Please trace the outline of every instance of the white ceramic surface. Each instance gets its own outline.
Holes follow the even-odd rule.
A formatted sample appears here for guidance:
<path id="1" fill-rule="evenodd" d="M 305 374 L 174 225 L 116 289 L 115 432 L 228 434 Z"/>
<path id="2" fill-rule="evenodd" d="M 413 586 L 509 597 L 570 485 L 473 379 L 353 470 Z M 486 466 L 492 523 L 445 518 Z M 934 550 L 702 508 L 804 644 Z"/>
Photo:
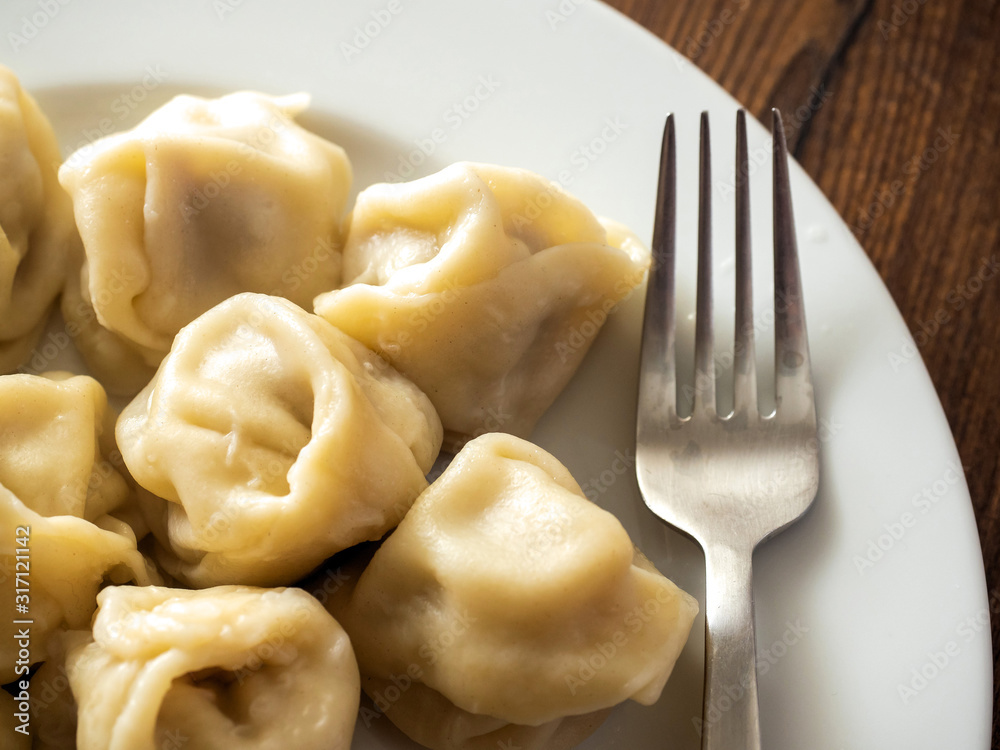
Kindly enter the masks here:
<path id="1" fill-rule="evenodd" d="M 559 181 L 599 213 L 623 221 L 649 240 L 660 132 L 666 111 L 677 113 L 681 177 L 679 303 L 693 310 L 697 114 L 709 109 L 715 135 L 717 311 L 731 315 L 732 251 L 731 185 L 735 102 L 675 51 L 610 10 L 589 0 L 289 2 L 230 0 L 176 3 L 129 0 L 6 0 L 0 13 L 0 60 L 15 70 L 53 118 L 67 151 L 106 132 L 126 127 L 174 93 L 253 88 L 273 93 L 309 90 L 315 107 L 304 123 L 346 146 L 356 168 L 355 190 L 387 177 L 424 175 L 454 160 L 481 160 L 530 168 Z M 992 669 L 987 602 L 980 547 L 965 481 L 942 409 L 900 314 L 847 227 L 801 169 L 793 165 L 792 177 L 822 433 L 820 494 L 806 518 L 758 551 L 754 562 L 763 746 L 775 750 L 905 750 L 989 747 Z M 632 471 L 634 402 L 641 294 L 635 294 L 610 320 L 580 372 L 537 430 L 534 438 L 564 461 L 592 497 L 615 513 L 659 568 L 698 597 L 703 594 L 702 558 L 693 544 L 662 525 L 641 505 Z M 657 707 L 622 706 L 583 748 L 698 748 L 694 719 L 701 715 L 702 618 Z M 754 123 L 750 148 L 760 157 L 752 197 L 761 336 L 772 333 L 767 314 L 770 167 L 767 132 Z M 368 729 L 359 721 L 355 749 L 415 747 L 382 719 Z M 683 315 L 682 343 L 690 360 L 691 320 Z M 841 94 L 818 104 L 824 107 L 851 106 Z M 761 343 L 761 366 L 766 368 L 770 347 Z M 804 112 L 787 120 L 790 129 L 800 127 Z M 711 44 L 727 44 L 724 30 Z"/>

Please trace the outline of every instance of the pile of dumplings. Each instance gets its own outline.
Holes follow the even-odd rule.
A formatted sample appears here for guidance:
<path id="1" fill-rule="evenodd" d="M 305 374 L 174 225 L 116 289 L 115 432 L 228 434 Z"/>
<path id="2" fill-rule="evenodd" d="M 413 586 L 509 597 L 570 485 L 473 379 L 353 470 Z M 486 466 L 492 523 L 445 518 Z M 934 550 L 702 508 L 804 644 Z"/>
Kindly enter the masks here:
<path id="1" fill-rule="evenodd" d="M 0 68 L 0 560 L 8 572 L 0 583 L 3 747 L 151 750 L 158 748 L 347 750 L 358 721 L 368 725 L 384 717 L 420 745 L 437 750 L 572 748 L 588 736 L 621 701 L 656 702 L 687 639 L 698 605 L 643 557 L 616 518 L 589 501 L 560 461 L 525 439 L 573 375 L 606 315 L 643 280 L 649 255 L 623 228 L 600 221 L 580 202 L 537 174 L 498 166 L 462 162 L 411 183 L 370 185 L 347 212 L 352 173 L 345 150 L 296 124 L 308 97 L 238 92 L 214 100 L 178 95 L 134 128 L 96 141 L 62 161 L 52 127 L 10 70 Z M 30 651 L 27 665 L 12 620 L 18 547 L 14 529 L 30 540 Z M 57 307 L 64 323 L 55 339 L 73 344 L 92 375 L 50 371 L 39 340 Z M 30 692 L 30 737 L 11 723 L 23 688 Z M 457 454 L 431 484 L 427 477 L 446 452 Z M 126 404 L 119 413 L 109 405 L 109 393 Z"/>

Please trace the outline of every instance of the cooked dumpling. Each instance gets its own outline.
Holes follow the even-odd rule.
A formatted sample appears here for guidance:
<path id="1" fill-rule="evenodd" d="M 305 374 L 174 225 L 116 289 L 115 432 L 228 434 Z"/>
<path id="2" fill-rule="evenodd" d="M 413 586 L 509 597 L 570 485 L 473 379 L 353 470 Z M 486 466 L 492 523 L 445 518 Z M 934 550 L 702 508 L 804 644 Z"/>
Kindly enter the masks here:
<path id="1" fill-rule="evenodd" d="M 93 522 L 67 515 L 45 517 L 29 509 L 7 489 L 0 485 L 0 527 L 8 531 L 0 541 L 0 563 L 4 570 L 28 572 L 27 586 L 14 572 L 0 580 L 0 596 L 7 602 L 24 604 L 30 625 L 18 624 L 9 616 L 0 620 L 0 675 L 5 683 L 20 675 L 23 667 L 47 658 L 50 638 L 64 629 L 86 627 L 96 607 L 96 595 L 105 583 L 134 583 L 142 586 L 160 582 L 161 578 L 138 550 L 135 534 L 128 524 L 110 515 L 101 516 Z M 26 626 L 30 631 L 28 654 L 22 654 L 16 635 Z"/>
<path id="2" fill-rule="evenodd" d="M 33 99 L 23 90 L 14 74 L 0 65 L 0 373 L 12 372 L 26 360 L 46 321 L 65 279 L 67 263 L 80 252 L 78 235 L 73 221 L 72 204 L 57 181 L 57 169 L 62 160 L 55 135 L 50 124 Z"/>
<path id="3" fill-rule="evenodd" d="M 342 628 L 312 597 L 298 589 L 265 590 L 246 587 L 226 586 L 197 591 L 152 587 L 110 587 L 101 593 L 92 632 L 72 633 L 68 638 L 67 670 L 78 707 L 78 750 L 145 750 L 182 746 L 187 750 L 286 750 L 349 750 L 359 702 L 359 675 L 350 642 Z"/>
<path id="4" fill-rule="evenodd" d="M 366 348 L 325 321 L 280 298 L 247 293 L 232 298 L 209 311 L 181 331 L 153 381 L 123 410 L 116 429 L 124 460 L 137 482 L 155 497 L 146 494 L 147 517 L 160 545 L 160 563 L 175 577 L 194 587 L 231 583 L 278 585 L 292 583 L 332 554 L 365 540 L 376 539 L 395 526 L 422 489 L 441 445 L 441 423 L 425 395 Z"/>
<path id="5" fill-rule="evenodd" d="M 124 506 L 130 497 L 130 489 L 122 472 L 123 464 L 114 442 L 115 413 L 108 408 L 106 393 L 98 382 L 88 376 L 72 376 L 67 373 L 48 373 L 43 376 L 17 374 L 0 377 L 0 483 L 30 510 L 46 517 L 68 515 L 92 521 Z"/>
<path id="6" fill-rule="evenodd" d="M 136 530 L 122 519 L 133 520 L 135 495 L 119 469 L 121 463 L 113 443 L 113 415 L 108 412 L 104 391 L 94 379 L 81 375 L 58 381 L 59 373 L 46 377 L 18 374 L 0 377 L 0 530 L 0 566 L 9 573 L 0 579 L 0 595 L 10 610 L 23 604 L 22 617 L 0 619 L 0 676 L 4 684 L 47 656 L 50 638 L 61 629 L 86 627 L 96 607 L 96 594 L 104 582 L 151 584 L 161 579 L 137 549 Z M 24 654 L 15 636 L 25 625 L 15 624 L 12 619 L 31 619 L 28 654 Z"/>
<path id="7" fill-rule="evenodd" d="M 23 625 L 6 618 L 0 626 L 0 666 L 7 679 L 46 657 L 51 636 L 62 628 L 86 626 L 96 606 L 95 595 L 104 581 L 150 583 L 160 579 L 137 550 L 135 530 L 121 518 L 131 518 L 132 492 L 118 468 L 121 464 L 113 445 L 113 416 L 108 412 L 104 390 L 92 378 L 79 376 L 57 381 L 59 374 L 49 376 L 17 375 L 0 376 L 0 518 L 9 532 L 0 542 L 0 563 L 9 573 L 0 583 L 0 595 L 13 606 L 23 604 L 28 611 L 23 619 L 32 619 L 29 654 L 23 654 L 14 637 Z"/>
<path id="8" fill-rule="evenodd" d="M 630 698 L 647 705 L 657 700 L 685 643 L 698 608 L 695 600 L 663 576 L 636 550 L 617 518 L 588 501 L 565 468 L 544 450 L 511 435 L 490 434 L 469 442 L 442 475 L 419 497 L 402 523 L 383 543 L 355 583 L 327 598 L 327 606 L 349 633 L 357 655 L 365 689 L 377 707 L 408 735 L 435 750 L 474 750 L 505 742 L 533 748 L 569 748 L 600 723 L 603 711 Z"/>
<path id="9" fill-rule="evenodd" d="M 621 241 L 621 248 L 610 246 L 608 232 L 585 206 L 553 184 L 528 171 L 461 162 L 431 176 L 410 183 L 373 185 L 358 196 L 344 250 L 344 277 L 349 286 L 317 297 L 315 311 L 380 354 L 427 393 L 440 415 L 451 447 L 483 432 L 500 431 L 526 436 L 570 379 L 610 311 L 641 281 L 650 258 L 635 240 Z"/>
<path id="10" fill-rule="evenodd" d="M 162 360 L 179 329 L 216 304 L 237 293 L 251 291 L 281 295 L 308 307 L 316 294 L 340 282 L 340 222 L 350 186 L 351 168 L 343 149 L 297 126 L 292 118 L 308 105 L 306 94 L 275 98 L 250 92 L 240 92 L 212 100 L 179 95 L 129 131 L 108 136 L 70 156 L 58 175 L 71 196 L 87 259 L 75 283 L 81 285 L 68 316 L 85 329 L 78 342 L 89 363 L 116 392 L 135 392 L 135 384 Z M 127 367 L 119 375 L 117 363 L 123 361 Z M 109 332 L 98 333 L 96 323 Z"/>

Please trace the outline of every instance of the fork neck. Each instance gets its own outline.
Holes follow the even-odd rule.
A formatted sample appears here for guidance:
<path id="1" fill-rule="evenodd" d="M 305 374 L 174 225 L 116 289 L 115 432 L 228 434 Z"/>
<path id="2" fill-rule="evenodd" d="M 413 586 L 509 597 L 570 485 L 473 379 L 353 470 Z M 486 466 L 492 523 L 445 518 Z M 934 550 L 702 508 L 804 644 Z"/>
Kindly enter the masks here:
<path id="1" fill-rule="evenodd" d="M 705 695 L 702 723 L 703 750 L 730 750 L 737 747 L 746 750 L 760 750 L 760 734 L 755 649 L 755 633 L 751 563 L 753 546 L 716 544 L 705 547 L 706 563 L 706 660 Z"/>

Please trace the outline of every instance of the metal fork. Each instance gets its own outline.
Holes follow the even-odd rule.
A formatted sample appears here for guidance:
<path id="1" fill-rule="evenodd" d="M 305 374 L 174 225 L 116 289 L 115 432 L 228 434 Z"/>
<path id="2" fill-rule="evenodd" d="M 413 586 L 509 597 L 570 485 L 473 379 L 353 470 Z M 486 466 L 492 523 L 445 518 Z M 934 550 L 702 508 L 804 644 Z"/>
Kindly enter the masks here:
<path id="1" fill-rule="evenodd" d="M 675 311 L 676 151 L 673 114 L 667 118 L 663 139 L 653 245 L 654 262 L 646 298 L 638 398 L 636 468 L 640 490 L 648 507 L 659 517 L 695 539 L 704 549 L 706 564 L 706 674 L 701 732 L 703 750 L 760 750 L 751 564 L 753 551 L 760 542 L 788 526 L 808 509 L 818 490 L 817 424 L 787 166 L 787 147 L 779 111 L 773 110 L 774 158 L 774 206 L 775 412 L 765 416 L 758 411 L 752 296 L 746 114 L 741 110 L 737 116 L 736 218 L 736 293 L 733 412 L 722 416 L 717 410 L 712 320 L 711 185 L 708 113 L 701 118 L 698 260 L 695 344 L 695 393 L 691 416 L 678 415 L 675 352 Z"/>

